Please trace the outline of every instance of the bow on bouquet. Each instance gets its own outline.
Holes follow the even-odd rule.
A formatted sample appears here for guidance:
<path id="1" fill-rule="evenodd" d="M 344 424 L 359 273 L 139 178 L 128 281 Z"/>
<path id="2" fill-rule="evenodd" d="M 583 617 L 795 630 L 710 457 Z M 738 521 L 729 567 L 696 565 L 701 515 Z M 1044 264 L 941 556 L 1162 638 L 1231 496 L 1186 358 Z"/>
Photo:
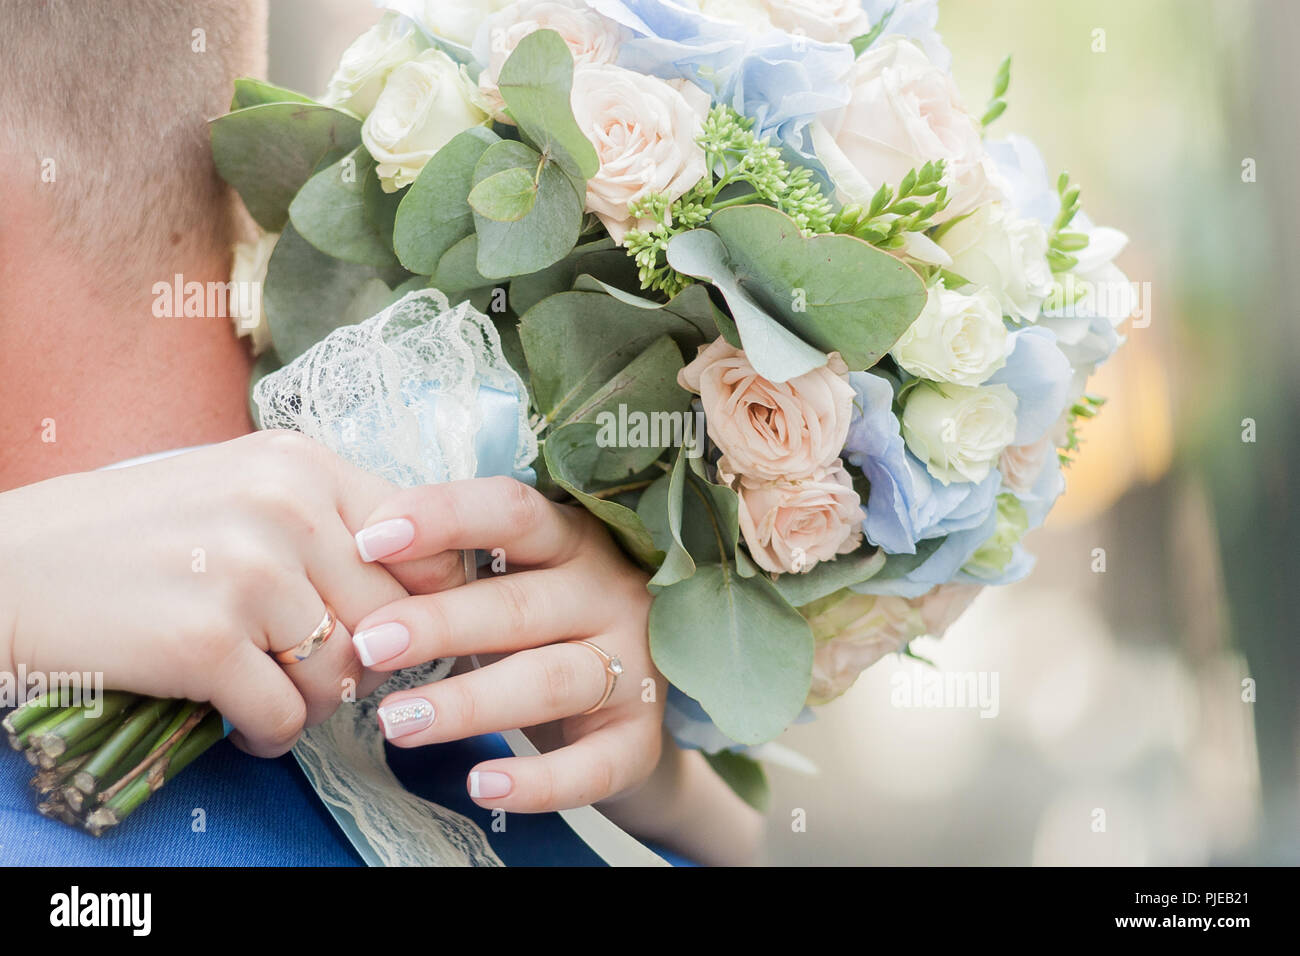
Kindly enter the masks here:
<path id="1" fill-rule="evenodd" d="M 1085 379 L 1121 342 L 1117 329 L 1134 308 L 1131 285 L 1112 263 L 1126 237 L 1089 221 L 1066 174 L 1051 182 L 1036 148 L 1020 136 L 990 141 L 985 129 L 1005 111 L 1010 61 L 1002 63 L 983 113 L 968 112 L 957 95 L 931 0 L 756 0 L 739 24 L 717 0 L 527 0 L 508 5 L 392 2 L 378 24 L 352 44 L 320 101 L 252 80 L 238 81 L 231 112 L 212 123 L 214 159 L 264 233 L 236 253 L 236 281 L 265 281 L 263 298 L 240 318 L 262 355 L 262 372 L 309 357 L 332 332 L 431 291 L 474 312 L 526 387 L 526 431 L 541 440 L 535 480 L 548 493 L 573 499 L 603 521 L 652 576 L 651 652 L 674 688 L 667 721 L 681 743 L 700 748 L 746 799 L 762 802 L 761 748 L 812 706 L 839 696 L 864 668 L 922 635 L 940 636 L 983 586 L 1013 582 L 1033 566 L 1021 540 L 1059 497 L 1078 422 L 1098 411 Z"/>

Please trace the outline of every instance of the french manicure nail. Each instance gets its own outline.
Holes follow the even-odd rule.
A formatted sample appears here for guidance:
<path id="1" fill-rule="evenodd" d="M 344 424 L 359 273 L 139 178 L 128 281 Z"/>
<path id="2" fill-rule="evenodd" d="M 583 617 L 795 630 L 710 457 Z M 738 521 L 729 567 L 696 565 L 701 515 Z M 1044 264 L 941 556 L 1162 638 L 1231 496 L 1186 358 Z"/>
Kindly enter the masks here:
<path id="1" fill-rule="evenodd" d="M 352 638 L 357 654 L 363 665 L 369 667 L 395 657 L 407 649 L 410 643 L 410 634 L 407 628 L 399 622 L 389 622 L 359 631 Z"/>
<path id="2" fill-rule="evenodd" d="M 412 522 L 404 517 L 383 521 L 363 529 L 356 534 L 355 538 L 358 551 L 364 561 L 369 562 L 381 560 L 408 546 L 414 540 L 415 530 Z"/>
<path id="3" fill-rule="evenodd" d="M 385 736 L 390 740 L 405 736 L 428 728 L 434 722 L 434 709 L 431 703 L 421 698 L 409 698 L 379 708 L 378 715 Z"/>
<path id="4" fill-rule="evenodd" d="M 507 774 L 490 771 L 474 771 L 469 774 L 469 795 L 473 798 L 493 799 L 506 796 L 512 788 L 512 780 Z"/>

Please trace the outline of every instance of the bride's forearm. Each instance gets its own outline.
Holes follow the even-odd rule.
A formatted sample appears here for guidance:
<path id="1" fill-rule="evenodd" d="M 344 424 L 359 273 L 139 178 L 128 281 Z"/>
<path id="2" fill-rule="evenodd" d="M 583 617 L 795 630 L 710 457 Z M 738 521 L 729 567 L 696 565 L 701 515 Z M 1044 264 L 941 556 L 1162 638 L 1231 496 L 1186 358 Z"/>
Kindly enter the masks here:
<path id="1" fill-rule="evenodd" d="M 625 797 L 600 805 L 600 809 L 615 822 L 644 839 L 652 840 L 705 865 L 749 865 L 756 862 L 762 838 L 763 817 L 734 793 L 713 771 L 698 751 L 682 750 L 665 734 L 663 755 L 655 772 L 645 785 Z"/>

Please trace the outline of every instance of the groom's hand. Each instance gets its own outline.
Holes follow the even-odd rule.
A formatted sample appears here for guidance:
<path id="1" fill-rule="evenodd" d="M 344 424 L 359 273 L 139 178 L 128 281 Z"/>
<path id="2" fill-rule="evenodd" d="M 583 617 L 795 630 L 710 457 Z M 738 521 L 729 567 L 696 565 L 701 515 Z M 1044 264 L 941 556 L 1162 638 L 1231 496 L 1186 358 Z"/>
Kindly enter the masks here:
<path id="1" fill-rule="evenodd" d="M 386 697 L 380 710 L 382 728 L 395 746 L 412 747 L 520 727 L 548 726 L 557 748 L 540 756 L 494 760 L 476 766 L 467 783 L 470 795 L 483 805 L 519 812 L 549 811 L 593 803 L 629 790 L 647 779 L 659 761 L 666 682 L 650 660 L 647 632 L 650 599 L 644 574 L 624 557 L 597 520 L 580 508 L 555 504 L 528 486 L 504 477 L 432 485 L 398 492 L 367 517 L 356 541 L 363 560 L 381 562 L 410 589 L 437 591 L 401 598 L 360 619 L 353 640 L 361 663 L 386 672 L 451 655 L 507 655 L 485 667 Z M 464 578 L 458 567 L 461 549 L 482 549 L 493 554 L 492 573 L 459 588 L 446 586 Z"/>

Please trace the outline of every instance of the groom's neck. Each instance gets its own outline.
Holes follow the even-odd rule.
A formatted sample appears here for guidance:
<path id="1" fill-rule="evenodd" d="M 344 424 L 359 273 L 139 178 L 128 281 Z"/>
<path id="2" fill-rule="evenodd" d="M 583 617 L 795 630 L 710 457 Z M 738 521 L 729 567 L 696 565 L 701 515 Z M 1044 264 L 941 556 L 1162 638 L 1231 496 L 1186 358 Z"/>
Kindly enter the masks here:
<path id="1" fill-rule="evenodd" d="M 149 452 L 229 439 L 250 430 L 246 401 L 250 360 L 224 315 L 185 316 L 185 301 L 162 302 L 154 283 L 197 282 L 205 289 L 230 277 L 227 246 L 207 240 L 198 232 L 173 231 L 166 261 L 136 262 L 127 254 L 115 275 L 89 261 L 67 240 L 60 241 L 38 211 L 9 208 L 0 232 L 0 410 L 0 491 L 67 472 L 86 470 Z"/>

